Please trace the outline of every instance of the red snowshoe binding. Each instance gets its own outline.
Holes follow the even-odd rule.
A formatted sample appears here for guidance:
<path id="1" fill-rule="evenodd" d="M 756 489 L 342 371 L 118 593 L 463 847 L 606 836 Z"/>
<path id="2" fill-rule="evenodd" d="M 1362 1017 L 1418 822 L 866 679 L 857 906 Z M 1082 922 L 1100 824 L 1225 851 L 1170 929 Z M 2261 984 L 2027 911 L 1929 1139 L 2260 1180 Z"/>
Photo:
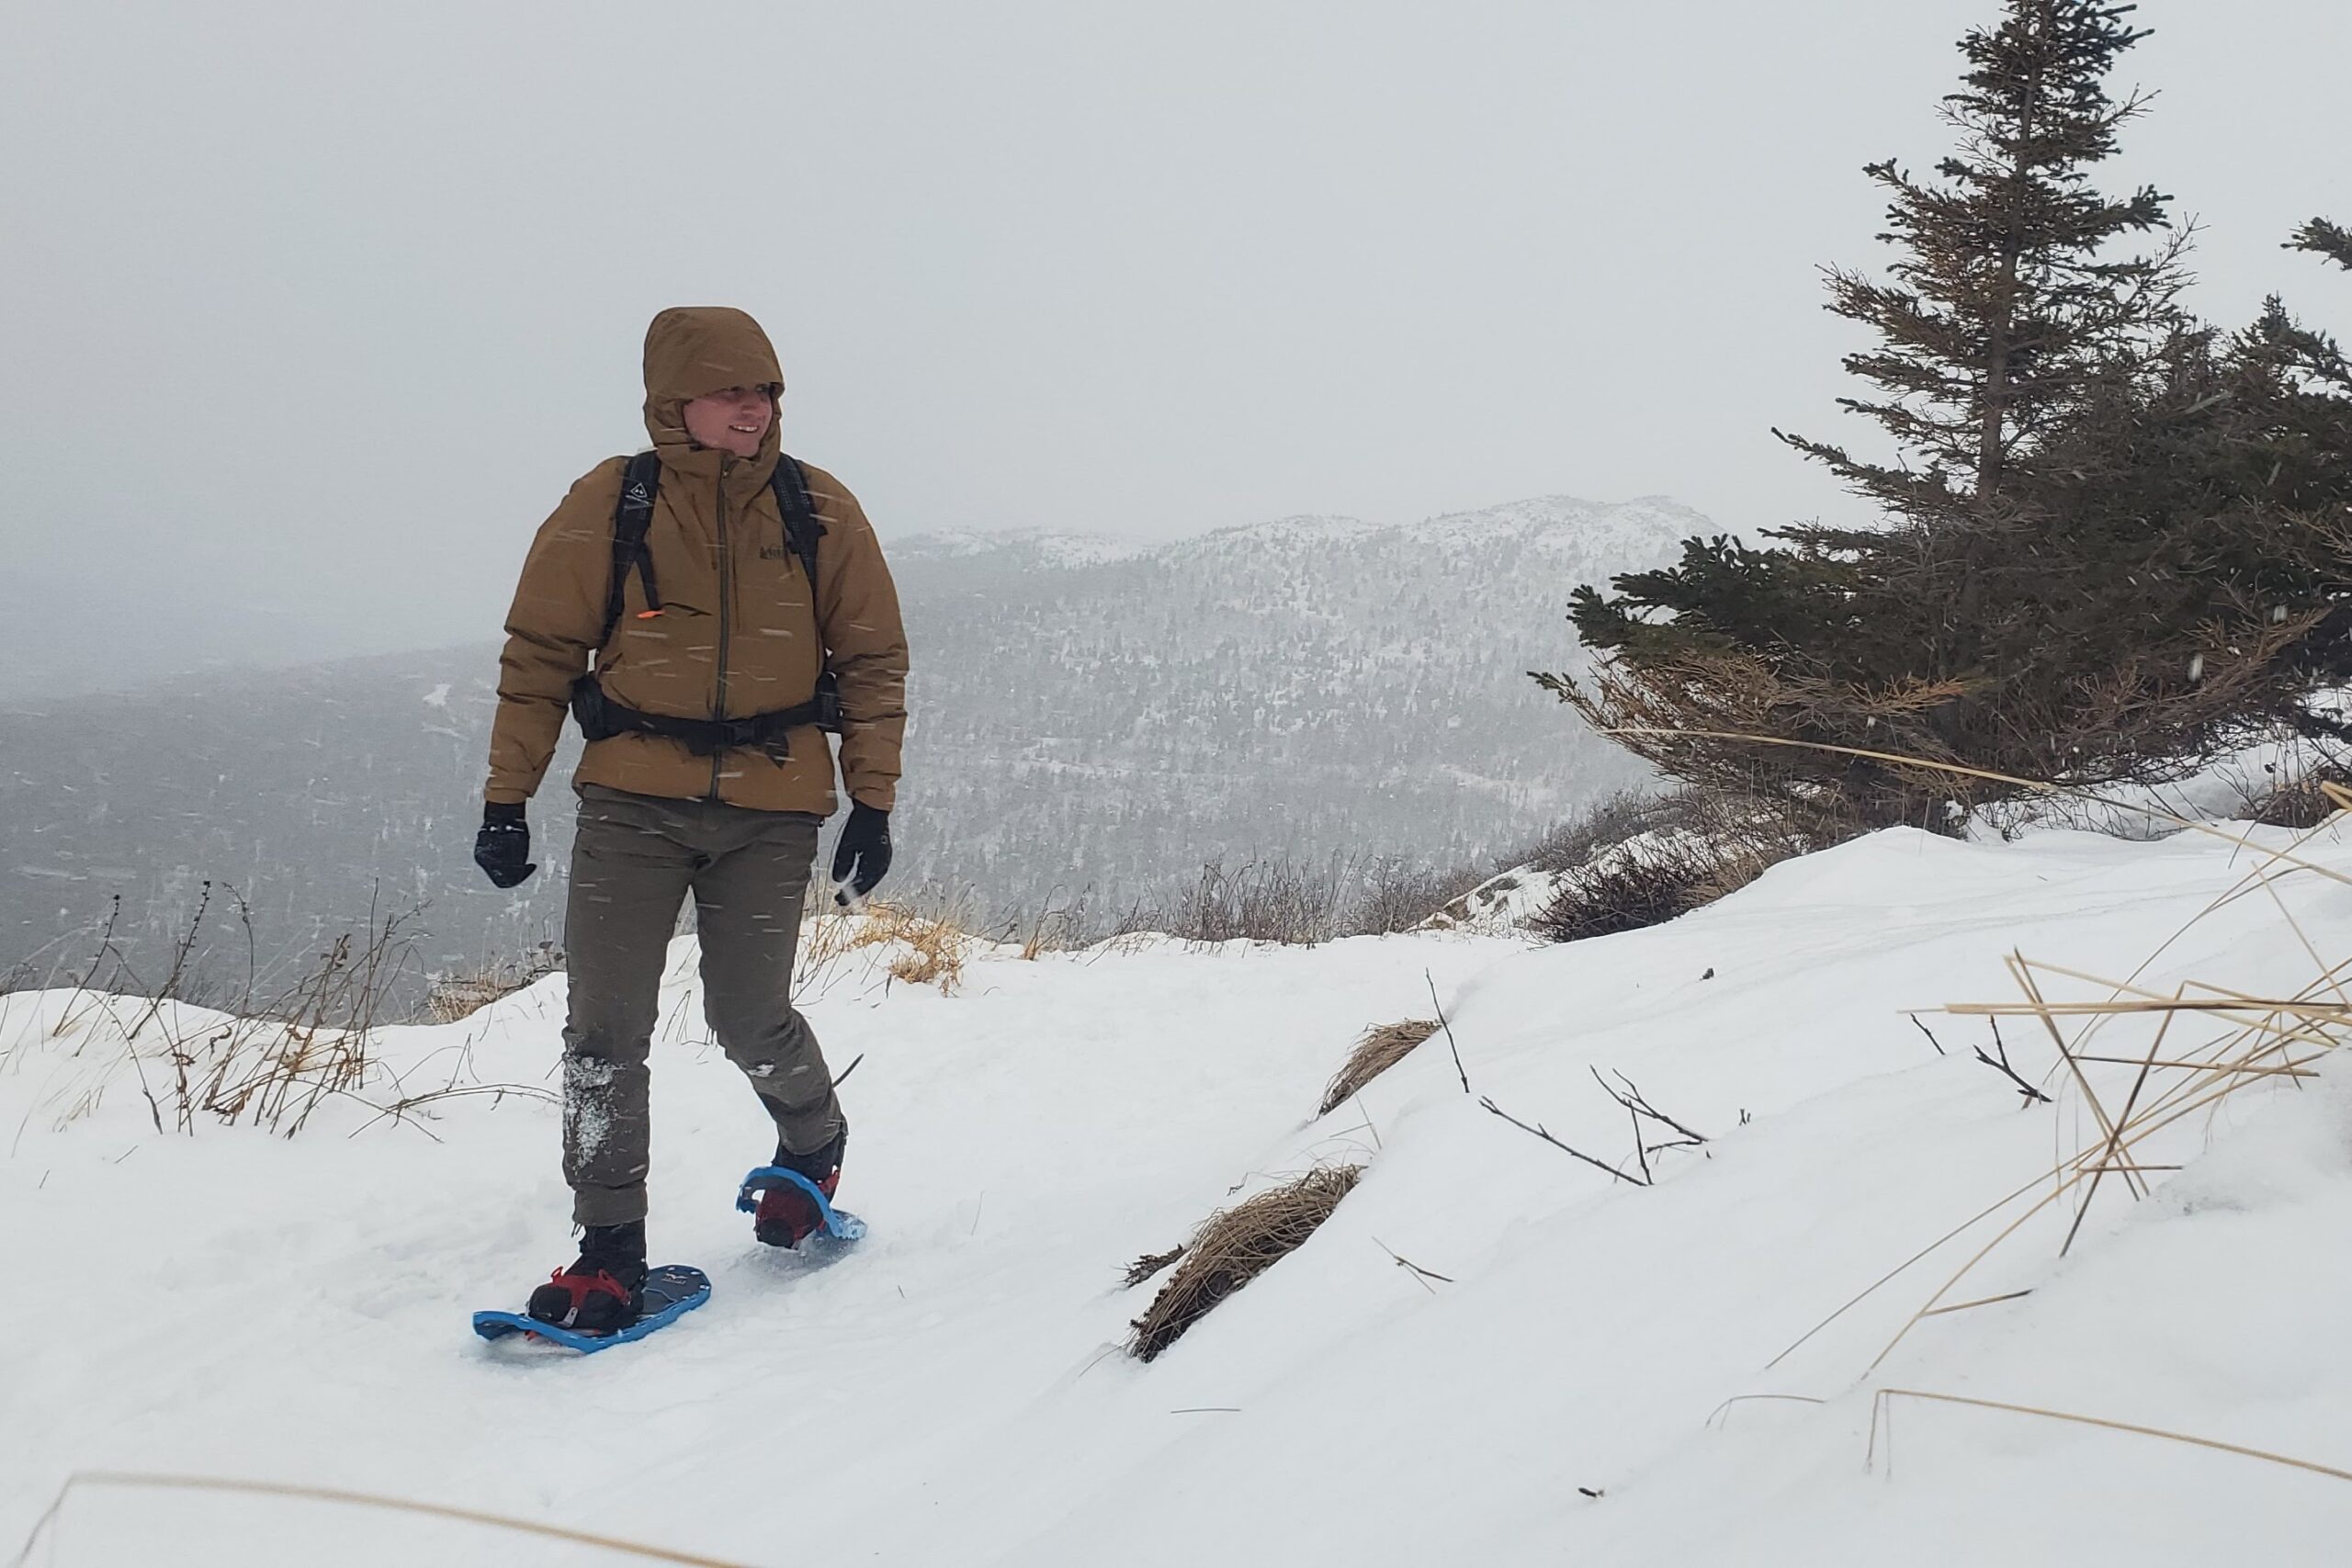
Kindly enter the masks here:
<path id="1" fill-rule="evenodd" d="M 525 1308 L 528 1316 L 552 1325 L 591 1335 L 613 1334 L 636 1323 L 642 1313 L 641 1289 L 647 1275 L 642 1221 L 621 1226 L 587 1227 L 580 1258 L 533 1292 Z"/>
<path id="2" fill-rule="evenodd" d="M 824 1229 L 824 1218 L 815 1201 L 799 1187 L 781 1183 L 762 1191 L 754 1215 L 755 1239 L 771 1247 L 796 1248 L 804 1240 Z M 838 1134 L 826 1147 L 807 1155 L 795 1155 L 779 1145 L 775 1165 L 805 1175 L 831 1201 L 840 1180 L 840 1160 L 845 1145 L 845 1134 Z"/>

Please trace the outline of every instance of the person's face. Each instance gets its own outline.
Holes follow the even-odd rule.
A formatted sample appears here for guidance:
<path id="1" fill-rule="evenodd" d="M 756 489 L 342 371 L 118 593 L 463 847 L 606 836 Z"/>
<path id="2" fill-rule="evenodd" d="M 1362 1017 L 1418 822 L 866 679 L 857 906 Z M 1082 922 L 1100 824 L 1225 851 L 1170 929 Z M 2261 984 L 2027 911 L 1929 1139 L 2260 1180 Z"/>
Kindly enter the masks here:
<path id="1" fill-rule="evenodd" d="M 689 400 L 684 406 L 683 416 L 687 434 L 696 445 L 746 457 L 755 456 L 775 415 L 774 390 L 766 387 L 736 387 Z"/>

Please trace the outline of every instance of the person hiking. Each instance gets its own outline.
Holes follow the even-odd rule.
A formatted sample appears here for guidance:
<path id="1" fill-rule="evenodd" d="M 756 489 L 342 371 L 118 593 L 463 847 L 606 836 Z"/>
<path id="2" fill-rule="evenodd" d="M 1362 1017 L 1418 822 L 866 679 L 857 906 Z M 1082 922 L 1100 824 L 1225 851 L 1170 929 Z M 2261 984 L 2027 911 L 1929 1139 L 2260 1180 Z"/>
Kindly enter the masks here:
<path id="1" fill-rule="evenodd" d="M 752 317 L 731 308 L 677 308 L 655 316 L 643 345 L 647 454 L 605 461 L 582 479 L 536 533 L 508 615 L 477 861 L 495 886 L 513 888 L 534 872 L 526 809 L 548 767 L 569 710 L 589 738 L 572 781 L 579 803 L 564 932 L 570 998 L 563 1036 L 563 1166 L 582 1237 L 578 1259 L 532 1293 L 531 1317 L 596 1335 L 635 1323 L 647 1269 L 648 1055 L 668 945 L 685 896 L 696 906 L 705 1018 L 729 1058 L 747 1075 L 777 1134 L 775 1164 L 805 1176 L 830 1197 L 837 1186 L 848 1128 L 816 1037 L 790 999 L 795 949 L 820 824 L 836 807 L 832 728 L 851 808 L 831 868 L 844 903 L 871 892 L 891 863 L 888 820 L 900 768 L 909 654 L 893 581 L 860 503 L 831 475 L 780 453 L 777 423 L 783 379 L 770 340 Z M 766 1190 L 753 1220 L 758 1240 L 793 1247 L 821 1225 L 817 1203 L 797 1187 Z"/>

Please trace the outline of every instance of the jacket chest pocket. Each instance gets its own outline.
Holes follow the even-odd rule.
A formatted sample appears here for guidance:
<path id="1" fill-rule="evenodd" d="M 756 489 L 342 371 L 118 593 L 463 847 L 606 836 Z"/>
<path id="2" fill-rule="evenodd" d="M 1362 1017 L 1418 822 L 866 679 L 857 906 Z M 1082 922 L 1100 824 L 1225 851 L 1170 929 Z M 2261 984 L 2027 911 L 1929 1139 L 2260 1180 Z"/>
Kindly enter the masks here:
<path id="1" fill-rule="evenodd" d="M 739 612 L 746 618 L 741 623 L 770 637 L 813 637 L 816 630 L 812 601 L 807 580 L 797 558 L 772 534 L 746 563 L 739 581 Z"/>

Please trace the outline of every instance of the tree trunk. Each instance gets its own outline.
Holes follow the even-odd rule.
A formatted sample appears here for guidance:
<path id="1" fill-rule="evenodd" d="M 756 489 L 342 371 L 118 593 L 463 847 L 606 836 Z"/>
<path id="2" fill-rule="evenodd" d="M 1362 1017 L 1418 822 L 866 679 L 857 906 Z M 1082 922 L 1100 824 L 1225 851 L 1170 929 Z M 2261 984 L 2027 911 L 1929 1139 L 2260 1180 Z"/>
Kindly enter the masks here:
<path id="1" fill-rule="evenodd" d="M 2030 165 L 2026 150 L 2034 130 L 2042 84 L 2042 59 L 2039 52 L 2026 85 L 2024 102 L 2015 131 L 2017 145 L 2010 169 L 2009 212 L 2000 253 L 1996 301 L 1988 324 L 1988 347 L 1974 494 L 1981 511 L 1996 495 L 2002 480 L 2005 457 L 2004 429 L 2009 383 L 2009 360 L 2013 346 L 2020 248 L 2018 201 Z M 2053 4 L 2046 3 L 2036 8 L 2041 45 L 2046 49 L 2054 25 Z"/>

